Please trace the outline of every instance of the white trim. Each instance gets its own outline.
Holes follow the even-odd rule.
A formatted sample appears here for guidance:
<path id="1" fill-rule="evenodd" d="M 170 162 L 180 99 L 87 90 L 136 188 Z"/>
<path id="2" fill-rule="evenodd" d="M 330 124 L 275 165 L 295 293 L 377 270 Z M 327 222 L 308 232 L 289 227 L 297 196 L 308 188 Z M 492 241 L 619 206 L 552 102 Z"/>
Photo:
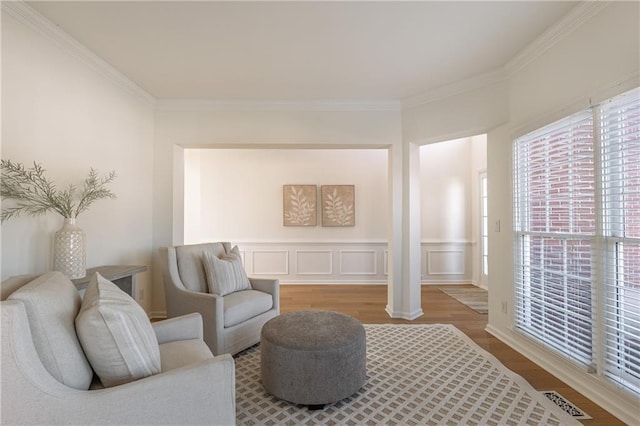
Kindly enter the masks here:
<path id="1" fill-rule="evenodd" d="M 498 68 L 482 74 L 481 74 L 443 86 L 439 87 L 417 95 L 411 96 L 402 100 L 402 109 L 417 107 L 444 99 L 452 97 L 456 95 L 476 90 L 502 82 L 506 80 L 507 76 L 503 68 Z"/>
<path id="2" fill-rule="evenodd" d="M 390 317 L 412 321 L 425 314 L 422 309 L 418 309 L 412 312 L 394 312 L 388 304 L 385 309 L 385 310 Z"/>
<path id="3" fill-rule="evenodd" d="M 355 286 L 378 285 L 388 285 L 388 281 L 384 280 L 358 281 L 351 281 L 345 282 L 345 280 L 311 280 L 299 281 L 294 279 L 288 280 L 284 280 L 280 279 L 279 282 L 282 285 L 330 285 L 349 286 L 353 285 Z"/>
<path id="4" fill-rule="evenodd" d="M 620 391 L 612 385 L 603 382 L 594 375 L 585 375 L 584 370 L 568 362 L 562 357 L 531 342 L 524 338 L 520 338 L 512 332 L 508 334 L 488 324 L 484 330 L 544 369 L 605 409 L 627 424 L 637 424 L 637 399 Z"/>
<path id="5" fill-rule="evenodd" d="M 53 42 L 65 51 L 88 66 L 106 79 L 116 84 L 131 94 L 138 98 L 151 104 L 155 102 L 155 98 L 111 65 L 99 57 L 78 41 L 52 22 L 23 1 L 2 1 L 1 6 L 2 12 L 11 16 L 23 24 L 36 31 L 46 38 Z"/>
<path id="6" fill-rule="evenodd" d="M 573 32 L 594 16 L 601 12 L 610 3 L 603 1 L 589 1 L 582 2 L 571 10 L 568 14 L 558 21 L 508 62 L 505 66 L 506 74 L 510 77 L 517 73 Z"/>
<path id="7" fill-rule="evenodd" d="M 200 111 L 253 111 L 257 110 L 262 111 L 401 111 L 401 102 L 394 100 L 364 101 L 331 101 L 321 100 L 299 101 L 279 101 L 275 100 L 269 101 L 235 101 L 184 99 L 159 99 L 156 103 L 156 110 L 165 111 L 191 111 L 195 110 Z"/>
<path id="8" fill-rule="evenodd" d="M 615 81 L 594 91 L 589 95 L 581 95 L 569 101 L 555 111 L 545 112 L 527 120 L 519 123 L 512 123 L 510 126 L 510 139 L 513 140 L 547 125 L 591 107 L 608 99 L 635 88 L 640 84 L 640 71 L 634 71 L 621 77 Z"/>
<path id="9" fill-rule="evenodd" d="M 157 310 L 155 311 L 151 311 L 148 316 L 152 320 L 156 319 L 159 320 L 167 319 L 167 314 L 166 310 Z"/>
<path id="10" fill-rule="evenodd" d="M 421 280 L 421 285 L 428 286 L 435 286 L 444 284 L 449 285 L 475 285 L 473 280 L 446 279 L 445 279 L 439 279 L 435 280 Z"/>

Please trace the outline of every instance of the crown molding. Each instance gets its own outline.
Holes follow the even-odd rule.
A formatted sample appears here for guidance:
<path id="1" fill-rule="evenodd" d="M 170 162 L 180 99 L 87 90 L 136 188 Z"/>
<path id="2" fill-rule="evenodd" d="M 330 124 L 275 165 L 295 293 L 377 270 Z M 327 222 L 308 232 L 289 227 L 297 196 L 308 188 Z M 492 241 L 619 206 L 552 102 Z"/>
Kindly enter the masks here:
<path id="1" fill-rule="evenodd" d="M 599 13 L 610 4 L 610 1 L 584 1 L 574 8 L 566 15 L 547 30 L 508 62 L 504 67 L 507 75 L 510 77 L 517 73 L 581 26 L 590 19 Z"/>
<path id="2" fill-rule="evenodd" d="M 391 100 L 373 101 L 324 101 L 320 100 L 310 101 L 229 101 L 183 99 L 157 99 L 155 106 L 156 110 L 166 111 L 204 110 L 211 111 L 396 111 L 400 111 L 402 106 L 400 101 Z"/>
<path id="3" fill-rule="evenodd" d="M 36 31 L 43 36 L 53 42 L 65 51 L 88 66 L 102 76 L 118 85 L 134 96 L 144 101 L 151 103 L 155 103 L 155 98 L 116 69 L 91 51 L 52 22 L 23 1 L 1 1 L 1 7 L 2 13 L 6 13 L 21 23 Z"/>
<path id="4" fill-rule="evenodd" d="M 402 108 L 411 108 L 430 103 L 457 95 L 496 84 L 507 80 L 507 76 L 503 68 L 498 68 L 488 72 L 463 80 L 447 85 L 439 87 L 423 93 L 403 99 L 402 104 Z"/>

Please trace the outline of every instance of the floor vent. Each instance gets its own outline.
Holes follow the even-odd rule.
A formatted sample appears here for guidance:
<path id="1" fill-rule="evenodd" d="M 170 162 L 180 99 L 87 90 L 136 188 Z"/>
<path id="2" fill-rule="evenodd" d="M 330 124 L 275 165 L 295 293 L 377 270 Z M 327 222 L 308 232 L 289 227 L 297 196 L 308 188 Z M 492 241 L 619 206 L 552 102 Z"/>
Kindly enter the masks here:
<path id="1" fill-rule="evenodd" d="M 541 391 L 541 393 L 563 410 L 576 419 L 592 419 L 592 417 L 587 414 L 565 398 L 555 391 Z"/>

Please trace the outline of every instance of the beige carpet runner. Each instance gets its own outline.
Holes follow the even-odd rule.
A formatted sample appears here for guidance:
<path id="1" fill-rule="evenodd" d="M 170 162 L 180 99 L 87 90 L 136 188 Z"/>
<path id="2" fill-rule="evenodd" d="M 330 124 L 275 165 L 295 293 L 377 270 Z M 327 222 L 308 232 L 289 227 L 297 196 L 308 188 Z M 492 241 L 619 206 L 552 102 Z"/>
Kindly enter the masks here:
<path id="1" fill-rule="evenodd" d="M 521 377 L 506 368 L 494 357 L 453 326 L 449 325 L 365 325 L 367 336 L 367 382 L 362 389 L 351 397 L 316 411 L 280 400 L 266 393 L 260 382 L 260 349 L 257 345 L 235 356 L 236 363 L 237 421 L 239 425 L 458 425 L 535 425 L 570 425 L 579 423 L 534 389 Z"/>
<path id="2" fill-rule="evenodd" d="M 459 287 L 454 286 L 450 287 L 441 287 L 440 290 L 450 296 L 472 309 L 481 314 L 488 314 L 488 291 L 478 287 Z"/>

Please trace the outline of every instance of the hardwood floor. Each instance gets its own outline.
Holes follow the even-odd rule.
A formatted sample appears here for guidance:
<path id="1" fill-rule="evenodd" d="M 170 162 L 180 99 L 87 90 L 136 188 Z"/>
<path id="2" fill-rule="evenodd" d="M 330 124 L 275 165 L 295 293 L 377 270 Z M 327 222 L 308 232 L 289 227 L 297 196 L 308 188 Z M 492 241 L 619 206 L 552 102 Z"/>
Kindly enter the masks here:
<path id="1" fill-rule="evenodd" d="M 479 314 L 439 290 L 437 286 L 422 286 L 422 307 L 425 315 L 414 321 L 391 319 L 385 311 L 387 301 L 386 286 L 380 285 L 303 285 L 281 284 L 280 289 L 281 313 L 307 309 L 324 309 L 337 311 L 353 316 L 365 324 L 384 323 L 413 324 L 431 324 L 435 323 L 452 324 L 469 336 L 480 346 L 494 355 L 508 368 L 525 378 L 537 390 L 555 390 L 591 416 L 593 420 L 579 420 L 586 425 L 624 425 L 617 418 L 523 356 L 486 332 L 487 315 Z"/>

